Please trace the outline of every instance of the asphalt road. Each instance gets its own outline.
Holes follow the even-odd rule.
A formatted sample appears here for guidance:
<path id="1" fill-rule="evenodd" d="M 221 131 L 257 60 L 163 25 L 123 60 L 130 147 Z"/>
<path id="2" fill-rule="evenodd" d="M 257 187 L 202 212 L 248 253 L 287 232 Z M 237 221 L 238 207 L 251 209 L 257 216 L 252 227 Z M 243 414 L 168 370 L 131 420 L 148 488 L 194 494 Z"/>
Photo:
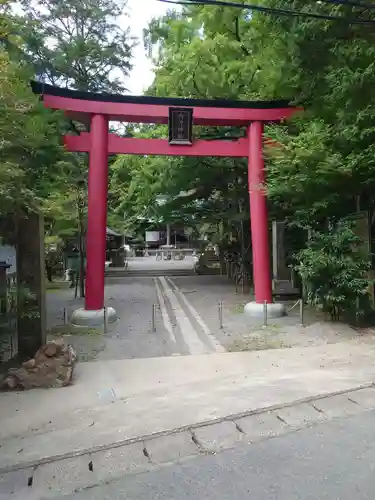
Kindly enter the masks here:
<path id="1" fill-rule="evenodd" d="M 125 477 L 119 481 L 94 487 L 65 497 L 63 499 L 86 500 L 160 500 L 183 500 L 187 499 L 224 500 L 362 500 L 374 498 L 375 484 L 375 411 L 368 411 L 352 417 L 334 420 L 295 432 L 254 444 L 239 445 L 233 449 L 213 455 L 203 455 L 177 463 L 169 464 L 148 472 Z"/>

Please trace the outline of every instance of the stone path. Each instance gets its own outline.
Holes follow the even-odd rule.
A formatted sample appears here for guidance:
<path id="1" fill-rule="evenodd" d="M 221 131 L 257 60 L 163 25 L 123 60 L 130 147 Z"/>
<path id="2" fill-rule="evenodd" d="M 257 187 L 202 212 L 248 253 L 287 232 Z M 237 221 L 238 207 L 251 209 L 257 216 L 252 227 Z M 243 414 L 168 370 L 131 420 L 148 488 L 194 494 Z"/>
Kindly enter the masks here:
<path id="1" fill-rule="evenodd" d="M 231 415 L 267 408 L 346 390 L 373 383 L 375 375 L 374 355 L 375 342 L 353 341 L 321 346 L 252 352 L 217 353 L 191 356 L 173 356 L 161 358 L 137 359 L 83 363 L 77 366 L 75 385 L 55 390 L 36 390 L 24 392 L 0 393 L 0 437 L 1 443 L 0 468 L 38 461 L 45 457 L 62 456 L 74 452 L 126 442 L 135 438 L 224 418 Z"/>
<path id="2" fill-rule="evenodd" d="M 278 437 L 308 427 L 312 427 L 331 419 L 348 417 L 375 409 L 375 387 L 370 387 L 322 398 L 313 399 L 308 402 L 283 406 L 270 411 L 260 412 L 227 419 L 217 423 L 196 426 L 152 438 L 141 439 L 129 444 L 117 446 L 91 453 L 49 462 L 33 467 L 26 467 L 0 474 L 0 484 L 1 498 L 10 496 L 21 500 L 36 499 L 41 500 L 75 493 L 102 484 L 106 484 L 127 476 L 158 469 L 168 464 L 185 461 L 202 454 L 215 454 L 234 447 L 240 443 L 250 445 L 269 439 Z"/>

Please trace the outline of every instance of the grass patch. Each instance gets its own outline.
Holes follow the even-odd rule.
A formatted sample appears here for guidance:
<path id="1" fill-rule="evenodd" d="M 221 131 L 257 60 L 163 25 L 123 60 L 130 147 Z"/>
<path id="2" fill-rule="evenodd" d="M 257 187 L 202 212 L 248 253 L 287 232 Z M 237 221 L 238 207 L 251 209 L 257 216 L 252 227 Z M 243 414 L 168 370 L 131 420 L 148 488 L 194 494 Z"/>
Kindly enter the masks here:
<path id="1" fill-rule="evenodd" d="M 235 314 L 240 314 L 244 313 L 244 310 L 245 304 L 241 303 L 240 304 L 236 304 L 235 306 L 230 308 L 230 311 Z"/>
<path id="2" fill-rule="evenodd" d="M 95 335 L 102 335 L 103 331 L 98 328 L 75 327 L 71 325 L 62 325 L 56 326 L 51 328 L 48 332 L 48 334 L 53 336 L 76 335 L 82 336 Z"/>
<path id="3" fill-rule="evenodd" d="M 49 282 L 47 279 L 46 284 L 46 290 L 51 291 L 55 291 L 63 289 L 67 289 L 69 288 L 70 282 L 64 281 L 63 280 L 59 281 L 55 281 Z"/>
<path id="4" fill-rule="evenodd" d="M 282 339 L 270 335 L 265 333 L 263 336 L 262 334 L 256 335 L 254 334 L 248 337 L 244 338 L 237 339 L 228 345 L 227 350 L 230 352 L 258 351 L 264 350 L 289 348 L 293 347 Z"/>

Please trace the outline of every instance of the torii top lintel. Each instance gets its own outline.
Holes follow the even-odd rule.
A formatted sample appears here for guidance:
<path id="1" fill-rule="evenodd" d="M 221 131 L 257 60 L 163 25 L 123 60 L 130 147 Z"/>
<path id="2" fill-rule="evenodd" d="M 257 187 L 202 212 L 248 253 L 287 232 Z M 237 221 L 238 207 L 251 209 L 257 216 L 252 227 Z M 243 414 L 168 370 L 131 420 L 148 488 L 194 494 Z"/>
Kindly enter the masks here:
<path id="1" fill-rule="evenodd" d="M 106 115 L 110 121 L 141 123 L 167 124 L 169 116 L 169 107 L 194 107 L 193 123 L 197 125 L 214 126 L 244 126 L 253 121 L 272 122 L 278 122 L 288 118 L 296 112 L 297 108 L 289 104 L 288 100 L 256 101 L 239 101 L 215 99 L 214 100 L 154 97 L 150 96 L 134 96 L 110 94 L 102 94 L 72 90 L 49 85 L 38 82 L 31 82 L 34 93 L 41 95 L 45 106 L 54 109 L 64 110 L 67 115 L 73 119 L 85 123 L 89 121 L 91 115 L 96 114 Z"/>

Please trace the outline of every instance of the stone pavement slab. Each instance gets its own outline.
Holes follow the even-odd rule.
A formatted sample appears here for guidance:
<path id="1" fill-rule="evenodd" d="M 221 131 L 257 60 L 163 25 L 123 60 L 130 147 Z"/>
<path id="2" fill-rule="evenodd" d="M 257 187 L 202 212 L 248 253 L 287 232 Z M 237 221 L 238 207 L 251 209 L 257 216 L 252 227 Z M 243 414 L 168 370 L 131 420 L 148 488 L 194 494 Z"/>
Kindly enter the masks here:
<path id="1" fill-rule="evenodd" d="M 361 407 L 369 409 L 375 409 L 375 387 L 361 389 L 359 390 L 351 393 L 350 395 L 350 399 L 360 405 Z"/>
<path id="2" fill-rule="evenodd" d="M 306 348 L 237 353 L 86 363 L 79 366 L 76 385 L 62 389 L 38 390 L 21 393 L 0 393 L 0 445 L 0 470 L 42 461 L 49 457 L 61 456 L 106 448 L 114 444 L 123 444 L 132 439 L 212 421 L 256 410 L 274 407 L 371 384 L 375 378 L 374 343 L 353 341 L 345 344 L 336 344 Z M 117 398 L 112 402 L 100 401 L 97 393 L 112 387 Z"/>
<path id="3" fill-rule="evenodd" d="M 152 462 L 159 463 L 174 461 L 186 456 L 198 454 L 199 450 L 193 441 L 191 431 L 185 431 L 180 433 L 163 436 L 153 439 L 148 440 L 145 448 L 149 457 Z"/>
<path id="4" fill-rule="evenodd" d="M 79 489 L 86 488 L 104 481 L 110 481 L 128 474 L 139 472 L 150 468 L 149 460 L 144 456 L 142 443 L 135 443 L 126 446 L 73 458 L 58 461 L 38 466 L 33 473 L 33 482 L 32 491 L 34 495 L 40 494 L 40 498 L 51 498 L 55 497 L 57 493 L 63 495 Z"/>
<path id="5" fill-rule="evenodd" d="M 39 500 L 53 498 L 63 498 L 59 495 L 77 494 L 83 490 L 90 492 L 95 485 L 105 484 L 123 478 L 131 480 L 130 476 L 143 472 L 160 469 L 160 467 L 179 461 L 185 461 L 201 453 L 206 454 L 215 454 L 225 449 L 230 448 L 241 442 L 245 445 L 253 444 L 312 426 L 311 407 L 316 401 L 312 401 L 310 405 L 302 403 L 283 408 L 289 410 L 286 415 L 293 424 L 292 426 L 280 419 L 279 412 L 283 410 L 266 411 L 236 419 L 236 424 L 229 419 L 221 422 L 198 426 L 172 434 L 159 436 L 106 450 L 61 460 L 57 460 L 31 468 L 9 472 L 0 476 L 0 486 L 3 486 L 1 499 L 6 498 L 12 493 L 12 498 L 20 500 Z M 345 394 L 348 399 L 352 398 L 356 391 L 352 391 Z M 328 401 L 335 400 L 336 396 L 324 398 Z M 348 417 L 343 407 L 341 416 Z M 361 408 L 362 413 L 370 408 Z M 327 415 L 323 421 L 328 421 Z M 242 431 L 238 430 L 242 424 Z M 237 436 L 238 431 L 242 439 Z"/>
<path id="6" fill-rule="evenodd" d="M 324 398 L 314 402 L 314 406 L 319 410 L 323 412 L 329 418 L 341 417 L 344 415 L 348 416 L 354 414 L 359 413 L 363 410 L 360 405 L 354 402 L 349 399 L 348 395 L 344 394 L 342 395 L 338 395 L 328 398 Z"/>
<path id="7" fill-rule="evenodd" d="M 220 423 L 198 428 L 194 431 L 194 435 L 197 442 L 204 451 L 211 452 L 218 452 L 224 449 L 229 448 L 241 441 L 243 437 L 243 433 L 239 431 L 234 422 L 230 421 L 225 421 Z"/>
<path id="8" fill-rule="evenodd" d="M 277 413 L 273 411 L 252 415 L 235 420 L 236 423 L 245 435 L 246 439 L 251 442 L 255 442 L 259 440 L 280 435 L 286 432 L 291 428 L 285 423 L 277 418 Z"/>
<path id="9" fill-rule="evenodd" d="M 29 493 L 31 480 L 33 476 L 34 468 L 27 468 L 25 469 L 17 470 L 4 474 L 0 474 L 0 500 L 8 498 L 16 493 L 22 493 L 25 495 Z"/>
<path id="10" fill-rule="evenodd" d="M 161 468 L 145 474 L 125 478 L 118 482 L 97 487 L 66 498 L 64 500 L 210 500 L 373 500 L 375 487 L 374 465 L 375 461 L 375 443 L 373 438 L 375 411 L 366 413 L 347 419 L 325 422 L 318 426 L 291 433 L 282 437 L 264 441 L 255 445 L 240 445 L 233 449 L 217 454 L 199 457 L 184 463 Z"/>
<path id="11" fill-rule="evenodd" d="M 297 405 L 283 408 L 275 412 L 279 418 L 280 418 L 290 426 L 298 428 L 315 424 L 323 421 L 327 419 L 327 417 L 324 413 L 319 411 L 311 404 L 305 403 Z"/>

